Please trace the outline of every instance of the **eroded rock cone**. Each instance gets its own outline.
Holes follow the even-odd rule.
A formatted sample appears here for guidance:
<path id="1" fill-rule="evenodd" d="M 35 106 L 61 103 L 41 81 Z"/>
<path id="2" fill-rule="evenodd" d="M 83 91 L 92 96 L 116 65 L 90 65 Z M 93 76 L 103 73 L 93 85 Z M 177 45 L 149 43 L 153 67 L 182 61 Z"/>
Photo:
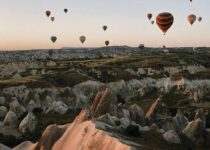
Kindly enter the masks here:
<path id="1" fill-rule="evenodd" d="M 182 131 L 183 134 L 191 140 L 194 144 L 198 145 L 202 145 L 204 143 L 206 134 L 206 130 L 201 119 L 199 118 L 195 120 L 190 122 L 189 123 L 186 128 Z"/>
<path id="2" fill-rule="evenodd" d="M 116 116 L 117 114 L 117 99 L 113 92 L 110 90 L 112 89 L 106 88 L 107 89 L 103 92 L 101 92 L 97 94 L 91 107 L 91 113 L 92 117 L 96 118 L 107 113 L 108 113 L 113 116 Z"/>
<path id="3" fill-rule="evenodd" d="M 168 111 L 165 104 L 162 102 L 161 98 L 158 98 L 152 105 L 146 114 L 146 118 L 150 120 L 151 123 L 156 122 L 160 119 L 163 119 L 168 116 L 168 114 L 167 116 Z"/>

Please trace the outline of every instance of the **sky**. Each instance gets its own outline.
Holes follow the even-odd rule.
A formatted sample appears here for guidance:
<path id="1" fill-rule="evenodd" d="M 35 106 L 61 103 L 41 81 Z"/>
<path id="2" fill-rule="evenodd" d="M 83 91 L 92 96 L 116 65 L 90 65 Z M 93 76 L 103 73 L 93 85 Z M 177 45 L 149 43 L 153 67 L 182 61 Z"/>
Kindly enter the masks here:
<path id="1" fill-rule="evenodd" d="M 104 46 L 104 41 L 109 40 L 111 45 L 120 45 L 137 46 L 142 43 L 149 47 L 162 47 L 162 45 L 166 45 L 168 47 L 191 47 L 206 46 L 210 47 L 210 0 L 195 0 L 191 3 L 187 0 L 0 0 L 0 50 L 7 50 L 44 49 L 52 48 L 71 47 L 99 47 Z M 147 13 L 152 13 L 154 21 L 156 17 L 160 12 L 170 12 L 174 17 L 174 23 L 165 36 L 163 34 L 156 24 L 151 25 L 147 17 Z M 202 23 L 197 22 L 192 26 L 188 23 L 187 18 L 188 14 L 193 14 L 204 17 Z M 55 18 L 54 24 L 45 15 L 45 10 L 50 10 Z M 84 45 L 80 44 L 79 37 L 84 34 L 88 38 Z M 50 40 L 50 36 L 57 36 L 58 40 L 54 45 Z M 102 25 L 107 25 L 108 29 L 105 33 L 102 29 Z M 63 11 L 64 7 L 69 9 L 69 13 L 65 14 Z"/>

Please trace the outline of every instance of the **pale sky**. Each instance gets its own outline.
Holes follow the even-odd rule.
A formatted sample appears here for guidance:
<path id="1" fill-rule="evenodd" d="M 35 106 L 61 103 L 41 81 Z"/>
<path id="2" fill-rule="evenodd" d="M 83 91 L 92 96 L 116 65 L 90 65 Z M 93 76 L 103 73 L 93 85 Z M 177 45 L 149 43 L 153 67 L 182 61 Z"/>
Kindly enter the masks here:
<path id="1" fill-rule="evenodd" d="M 163 44 L 169 47 L 196 46 L 210 46 L 210 0 L 195 0 L 191 3 L 187 0 L 0 0 L 0 49 L 3 50 L 51 48 L 72 47 L 93 47 L 104 46 L 104 41 L 108 40 L 112 43 L 109 45 L 121 45 L 136 46 L 142 43 L 150 47 L 161 47 Z M 163 34 L 157 26 L 156 24 L 151 25 L 146 16 L 150 11 L 153 15 L 154 21 L 158 13 L 165 12 L 166 11 L 172 13 L 176 21 L 164 37 Z M 203 18 L 202 23 L 196 22 L 192 27 L 187 20 L 187 16 L 192 13 Z M 45 15 L 45 10 L 50 10 L 56 19 L 53 24 Z M 78 39 L 80 35 L 84 35 L 88 38 L 86 42 L 83 46 Z M 55 44 L 51 44 L 50 37 L 54 35 L 57 36 L 58 40 Z M 106 33 L 102 29 L 102 25 L 107 25 L 108 29 Z M 64 7 L 69 9 L 69 13 L 66 15 L 63 11 Z"/>

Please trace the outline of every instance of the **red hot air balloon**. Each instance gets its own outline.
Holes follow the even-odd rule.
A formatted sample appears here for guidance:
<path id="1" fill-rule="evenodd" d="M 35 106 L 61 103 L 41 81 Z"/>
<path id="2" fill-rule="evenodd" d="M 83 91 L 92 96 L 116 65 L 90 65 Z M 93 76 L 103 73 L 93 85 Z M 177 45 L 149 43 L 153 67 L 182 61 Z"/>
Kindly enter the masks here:
<path id="1" fill-rule="evenodd" d="M 149 14 L 148 12 L 147 17 L 150 21 L 153 15 L 150 13 Z"/>
<path id="2" fill-rule="evenodd" d="M 48 18 L 51 14 L 51 13 L 48 9 L 45 13 Z"/>
<path id="3" fill-rule="evenodd" d="M 156 18 L 156 22 L 158 26 L 162 31 L 164 34 L 165 35 L 166 33 L 173 24 L 174 20 L 174 18 L 172 14 L 167 12 L 162 12 L 164 13 L 160 13 Z"/>
<path id="4" fill-rule="evenodd" d="M 109 46 L 110 42 L 109 41 L 105 41 L 105 45 L 108 46 Z"/>

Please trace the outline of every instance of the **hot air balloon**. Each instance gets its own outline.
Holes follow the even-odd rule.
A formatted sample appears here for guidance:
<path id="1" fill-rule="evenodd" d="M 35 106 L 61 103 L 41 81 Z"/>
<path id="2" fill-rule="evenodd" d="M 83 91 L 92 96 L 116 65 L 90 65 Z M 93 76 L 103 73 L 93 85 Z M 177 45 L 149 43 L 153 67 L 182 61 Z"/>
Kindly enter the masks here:
<path id="1" fill-rule="evenodd" d="M 158 26 L 162 31 L 164 34 L 165 35 L 169 28 L 173 25 L 174 19 L 173 15 L 167 12 L 162 12 L 164 13 L 160 13 L 156 18 L 156 22 Z"/>
<path id="2" fill-rule="evenodd" d="M 188 20 L 191 25 L 193 25 L 196 20 L 197 17 L 193 14 L 192 14 L 188 16 Z"/>
<path id="3" fill-rule="evenodd" d="M 151 22 L 152 26 L 154 24 L 154 20 L 152 20 Z"/>
<path id="4" fill-rule="evenodd" d="M 48 18 L 51 14 L 51 13 L 49 10 L 45 12 L 45 13 Z"/>
<path id="5" fill-rule="evenodd" d="M 68 11 L 68 9 L 64 9 L 64 12 L 67 13 Z"/>
<path id="6" fill-rule="evenodd" d="M 54 17 L 53 17 L 50 18 L 53 23 L 55 19 Z"/>
<path id="7" fill-rule="evenodd" d="M 106 31 L 108 27 L 105 25 L 103 27 L 104 32 L 105 31 Z"/>
<path id="8" fill-rule="evenodd" d="M 141 44 L 137 47 L 142 50 L 145 48 L 144 44 Z"/>
<path id="9" fill-rule="evenodd" d="M 57 37 L 55 36 L 51 36 L 51 40 L 54 44 L 57 40 Z"/>
<path id="10" fill-rule="evenodd" d="M 82 44 L 86 41 L 86 37 L 84 36 L 80 36 L 80 40 Z"/>
<path id="11" fill-rule="evenodd" d="M 192 0 L 189 1 L 192 2 Z"/>
<path id="12" fill-rule="evenodd" d="M 148 12 L 147 17 L 150 21 L 153 15 L 150 13 L 149 14 Z"/>
<path id="13" fill-rule="evenodd" d="M 199 17 L 198 20 L 200 23 L 202 21 L 202 17 Z"/>
<path id="14" fill-rule="evenodd" d="M 109 46 L 110 42 L 109 41 L 105 41 L 105 45 L 108 46 Z"/>

